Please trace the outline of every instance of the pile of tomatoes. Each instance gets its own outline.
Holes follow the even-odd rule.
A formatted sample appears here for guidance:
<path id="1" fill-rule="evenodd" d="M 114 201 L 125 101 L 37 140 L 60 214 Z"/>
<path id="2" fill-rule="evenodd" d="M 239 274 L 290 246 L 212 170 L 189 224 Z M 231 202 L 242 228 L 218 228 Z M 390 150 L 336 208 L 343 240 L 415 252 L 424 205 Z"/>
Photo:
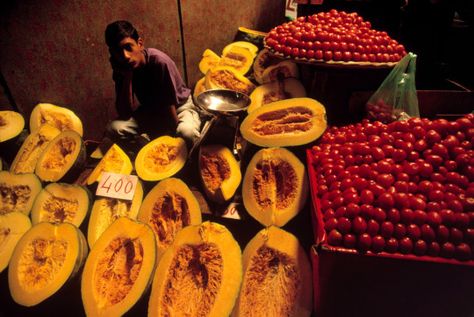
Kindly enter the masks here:
<path id="1" fill-rule="evenodd" d="M 406 53 L 404 46 L 393 39 L 386 32 L 372 29 L 370 21 L 366 21 L 355 12 L 349 13 L 333 9 L 327 12 L 322 12 L 306 17 L 299 17 L 295 20 L 280 25 L 272 29 L 265 38 L 265 46 L 273 52 L 282 56 L 309 61 L 361 62 L 382 63 L 398 62 Z"/>
<path id="2" fill-rule="evenodd" d="M 312 183 L 316 188 L 325 227 L 327 243 L 331 245 L 377 253 L 381 252 L 422 255 L 469 260 L 474 260 L 474 114 L 469 114 L 454 121 L 442 119 L 433 120 L 416 118 L 384 124 L 378 121 L 372 122 L 367 120 L 346 126 L 328 128 L 318 144 L 312 147 L 312 160 L 316 178 Z"/>

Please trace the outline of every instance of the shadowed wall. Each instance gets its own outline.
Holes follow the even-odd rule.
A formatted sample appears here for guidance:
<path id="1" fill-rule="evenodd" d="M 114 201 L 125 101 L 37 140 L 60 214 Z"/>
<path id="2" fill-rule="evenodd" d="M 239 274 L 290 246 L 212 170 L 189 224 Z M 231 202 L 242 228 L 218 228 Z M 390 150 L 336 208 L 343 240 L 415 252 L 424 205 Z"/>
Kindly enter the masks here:
<path id="1" fill-rule="evenodd" d="M 231 42 L 239 26 L 244 26 L 265 31 L 282 22 L 284 17 L 284 1 L 265 0 L 259 1 L 246 0 L 233 2 L 213 0 L 191 1 L 184 0 L 122 1 L 39 0 L 41 1 L 25 0 L 0 4 L 0 70 L 18 108 L 28 119 L 32 109 L 38 102 L 47 102 L 67 107 L 74 111 L 83 121 L 86 139 L 100 139 L 107 122 L 115 116 L 112 72 L 108 62 L 108 53 L 103 34 L 106 25 L 114 20 L 123 19 L 131 21 L 145 40 L 145 46 L 159 48 L 168 54 L 175 62 L 191 88 L 201 76 L 197 66 L 204 50 L 209 47 L 219 53 L 225 45 Z M 12 108 L 5 91 L 0 89 L 0 110 Z M 184 46 L 181 42 L 181 34 L 184 38 Z"/>

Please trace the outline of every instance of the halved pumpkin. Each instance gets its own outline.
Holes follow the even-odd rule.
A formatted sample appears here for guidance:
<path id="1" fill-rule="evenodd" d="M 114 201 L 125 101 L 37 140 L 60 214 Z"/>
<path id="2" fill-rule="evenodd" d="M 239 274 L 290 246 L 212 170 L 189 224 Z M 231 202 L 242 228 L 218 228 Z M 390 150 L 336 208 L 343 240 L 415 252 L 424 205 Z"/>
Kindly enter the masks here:
<path id="1" fill-rule="evenodd" d="M 124 174 L 128 175 L 133 171 L 133 166 L 128 156 L 117 144 L 113 144 L 107 151 L 106 153 L 93 170 L 87 179 L 87 185 L 91 185 L 95 182 L 99 182 L 102 172 L 108 172 L 120 174 Z"/>
<path id="2" fill-rule="evenodd" d="M 146 144 L 138 153 L 135 160 L 135 169 L 138 176 L 142 179 L 148 181 L 157 181 L 172 176 L 181 170 L 186 161 L 188 152 L 184 139 L 180 137 L 173 137 L 165 135 L 157 138 Z"/>
<path id="3" fill-rule="evenodd" d="M 272 226 L 260 231 L 246 246 L 243 253 L 243 268 L 244 272 L 242 286 L 232 316 L 288 316 L 299 317 L 310 316 L 312 311 L 312 274 L 311 267 L 305 252 L 296 237 L 292 234 L 276 227 Z"/>
<path id="4" fill-rule="evenodd" d="M 255 85 L 247 78 L 233 68 L 228 66 L 217 66 L 207 71 L 205 78 L 205 83 L 206 89 L 225 88 L 240 92 L 244 94 L 249 95 L 255 89 Z"/>
<path id="5" fill-rule="evenodd" d="M 251 51 L 247 48 L 236 45 L 231 46 L 227 46 L 224 50 L 221 58 L 216 66 L 226 66 L 234 68 L 237 72 L 244 75 L 251 69 L 256 54 Z"/>
<path id="6" fill-rule="evenodd" d="M 239 164 L 230 150 L 226 146 L 215 144 L 209 144 L 200 147 L 199 164 L 200 175 L 202 184 L 207 197 L 214 202 L 222 203 L 230 199 L 235 193 L 240 184 L 242 177 Z"/>
<path id="7" fill-rule="evenodd" d="M 222 51 L 222 55 L 225 55 L 236 46 L 244 48 L 251 52 L 254 58 L 257 54 L 259 50 L 259 48 L 254 44 L 250 42 L 246 41 L 235 41 L 231 43 L 227 45 L 226 45 Z"/>
<path id="8" fill-rule="evenodd" d="M 299 78 L 299 70 L 297 64 L 289 60 L 285 60 L 278 63 L 279 64 L 272 65 L 264 69 L 261 78 L 261 83 L 266 83 L 271 82 L 277 80 L 281 78 Z"/>
<path id="9" fill-rule="evenodd" d="M 81 284 L 81 290 L 83 305 L 87 316 L 121 316 L 131 309 L 142 296 L 150 285 L 153 272 L 155 268 L 156 251 L 153 230 L 147 225 L 130 219 L 126 217 L 121 217 L 112 223 L 103 233 L 95 243 L 91 250 L 84 267 Z"/>
<path id="10" fill-rule="evenodd" d="M 196 225 L 202 223 L 200 205 L 194 195 L 186 184 L 182 180 L 175 178 L 168 178 L 157 183 L 143 200 L 137 219 L 142 222 L 150 225 L 155 235 L 157 246 L 157 257 L 160 258 L 163 253 L 171 244 L 175 238 L 176 234 L 183 228 L 190 225 Z"/>
<path id="11" fill-rule="evenodd" d="M 55 127 L 61 131 L 69 130 L 73 130 L 77 132 L 82 138 L 83 134 L 83 127 L 81 119 L 71 110 L 65 107 L 55 105 L 48 103 L 39 103 L 34 107 L 30 116 L 29 126 L 31 132 L 35 131 L 42 125 L 46 123 Z"/>
<path id="12" fill-rule="evenodd" d="M 25 122 L 24 118 L 22 114 L 18 112 L 9 110 L 2 110 L 0 113 L 0 143 L 7 141 L 13 138 L 18 136 L 23 130 L 25 126 Z"/>
<path id="13" fill-rule="evenodd" d="M 28 215 L 30 212 L 36 197 L 42 189 L 42 185 L 39 179 L 36 175 L 31 173 L 25 174 L 16 174 L 6 171 L 0 171 L 0 193 L 1 197 L 0 202 L 0 215 L 1 215 L 16 211 Z"/>
<path id="14" fill-rule="evenodd" d="M 25 233 L 16 246 L 9 265 L 8 274 L 9 287 L 12 298 L 17 303 L 24 306 L 34 306 L 55 294 L 64 284 L 78 272 L 87 256 L 87 244 L 81 231 L 75 226 L 69 223 L 55 224 L 43 222 L 34 226 Z"/>
<path id="15" fill-rule="evenodd" d="M 265 147 L 280 146 L 294 146 L 306 144 L 315 140 L 321 136 L 327 127 L 326 115 L 326 111 L 324 106 L 316 100 L 309 98 L 291 98 L 270 103 L 256 109 L 245 117 L 240 127 L 240 131 L 243 137 L 248 141 L 259 146 Z"/>
<path id="16" fill-rule="evenodd" d="M 203 53 L 200 61 L 198 66 L 200 71 L 205 75 L 209 69 L 217 65 L 221 59 L 220 56 L 210 49 L 206 49 Z"/>
<path id="17" fill-rule="evenodd" d="M 263 84 L 262 77 L 264 70 L 273 65 L 275 65 L 283 61 L 284 60 L 280 58 L 271 53 L 268 49 L 264 48 L 258 52 L 253 64 L 253 70 L 255 79 L 259 84 Z"/>
<path id="18" fill-rule="evenodd" d="M 291 152 L 284 148 L 270 148 L 266 149 L 262 149 L 255 153 L 248 165 L 245 174 L 242 187 L 242 196 L 244 205 L 249 214 L 258 221 L 265 226 L 275 225 L 281 227 L 298 214 L 300 210 L 304 207 L 308 193 L 308 182 L 305 167 L 301 161 Z"/>
<path id="19" fill-rule="evenodd" d="M 82 138 L 77 132 L 70 130 L 62 132 L 53 139 L 47 146 L 41 154 L 36 165 L 35 172 L 41 180 L 51 182 L 56 182 L 60 181 L 73 182 L 79 175 L 82 171 L 86 161 L 86 149 Z"/>
<path id="20" fill-rule="evenodd" d="M 27 136 L 15 157 L 10 167 L 10 171 L 16 174 L 33 173 L 39 158 L 48 145 L 61 131 L 54 127 L 48 124 L 44 124 L 38 129 Z"/>
<path id="21" fill-rule="evenodd" d="M 134 220 L 136 219 L 142 202 L 144 192 L 143 191 L 143 187 L 140 181 L 138 181 L 133 198 L 132 200 L 125 200 L 106 197 L 98 197 L 94 202 L 89 220 L 87 238 L 89 246 L 92 248 L 94 244 L 106 229 L 117 219 L 121 217 L 127 217 Z"/>
<path id="22" fill-rule="evenodd" d="M 30 218 L 26 215 L 20 212 L 14 211 L 0 216 L 0 274 L 8 265 L 16 245 L 25 232 L 31 228 L 31 223 Z"/>
<path id="23" fill-rule="evenodd" d="M 60 223 L 67 222 L 79 227 L 88 213 L 91 205 L 91 194 L 87 188 L 83 186 L 64 183 L 51 183 L 44 187 L 38 195 L 33 205 L 31 212 L 31 217 L 33 225 L 42 222 Z"/>
<path id="24" fill-rule="evenodd" d="M 235 36 L 234 40 L 238 41 L 238 40 L 250 42 L 257 46 L 260 50 L 263 46 L 263 41 L 265 37 L 268 33 L 260 31 L 247 28 L 246 27 L 240 26 L 238 29 L 237 33 Z"/>
<path id="25" fill-rule="evenodd" d="M 304 87 L 301 82 L 297 79 L 293 78 L 287 78 L 282 80 L 278 80 L 265 84 L 259 86 L 254 90 L 250 96 L 251 102 L 250 106 L 248 107 L 247 112 L 250 113 L 256 109 L 266 104 L 277 101 L 287 99 L 293 98 L 306 97 L 306 92 Z"/>
<path id="26" fill-rule="evenodd" d="M 208 221 L 199 225 L 189 226 L 180 231 L 170 248 L 166 251 L 155 272 L 148 308 L 148 316 L 214 316 L 218 317 L 229 316 L 234 305 L 240 287 L 242 275 L 241 249 L 229 230 L 222 225 Z"/>

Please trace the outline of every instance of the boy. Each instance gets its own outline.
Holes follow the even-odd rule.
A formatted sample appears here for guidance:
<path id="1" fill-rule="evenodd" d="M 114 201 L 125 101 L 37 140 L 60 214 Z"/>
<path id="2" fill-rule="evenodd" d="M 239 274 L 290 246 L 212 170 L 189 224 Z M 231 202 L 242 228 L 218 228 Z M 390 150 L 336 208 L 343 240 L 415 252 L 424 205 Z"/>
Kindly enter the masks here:
<path id="1" fill-rule="evenodd" d="M 115 83 L 116 99 L 116 107 L 119 117 L 108 125 L 107 130 L 114 138 L 129 139 L 138 134 L 145 134 L 152 139 L 165 134 L 172 135 L 177 134 L 183 137 L 188 144 L 192 144 L 200 135 L 200 130 L 201 121 L 193 103 L 189 88 L 187 88 L 175 64 L 168 55 L 154 48 L 145 48 L 143 40 L 130 22 L 126 21 L 117 21 L 108 25 L 105 31 L 105 38 L 110 54 L 110 61 L 113 71 L 113 79 Z M 135 103 L 134 96 L 140 104 Z"/>

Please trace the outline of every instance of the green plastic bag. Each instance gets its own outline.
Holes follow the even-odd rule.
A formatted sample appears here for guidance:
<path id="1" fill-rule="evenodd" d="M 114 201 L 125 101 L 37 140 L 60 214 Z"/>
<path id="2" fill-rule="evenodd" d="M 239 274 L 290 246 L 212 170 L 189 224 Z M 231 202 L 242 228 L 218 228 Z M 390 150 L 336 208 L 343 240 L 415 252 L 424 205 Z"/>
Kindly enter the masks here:
<path id="1" fill-rule="evenodd" d="M 417 55 L 410 52 L 403 58 L 397 64 L 385 79 L 377 90 L 368 101 L 366 105 L 367 117 L 371 120 L 377 120 L 386 123 L 398 120 L 405 120 L 411 117 L 419 117 L 419 109 L 415 82 L 416 62 Z"/>

